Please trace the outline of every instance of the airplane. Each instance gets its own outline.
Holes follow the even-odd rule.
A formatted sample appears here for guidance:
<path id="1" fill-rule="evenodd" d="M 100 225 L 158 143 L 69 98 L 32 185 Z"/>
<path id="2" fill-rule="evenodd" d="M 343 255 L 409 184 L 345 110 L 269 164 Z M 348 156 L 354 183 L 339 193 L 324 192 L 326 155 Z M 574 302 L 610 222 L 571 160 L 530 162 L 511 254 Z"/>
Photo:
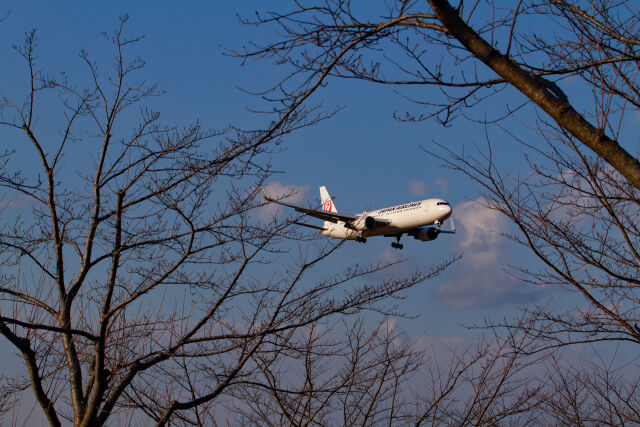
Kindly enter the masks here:
<path id="1" fill-rule="evenodd" d="M 423 242 L 434 240 L 442 233 L 455 234 L 455 226 L 451 217 L 452 209 L 447 201 L 435 198 L 423 200 L 361 213 L 354 215 L 339 213 L 325 186 L 319 186 L 322 209 L 314 209 L 284 202 L 270 197 L 261 186 L 262 194 L 265 200 L 291 208 L 305 215 L 321 219 L 325 222 L 322 227 L 305 223 L 295 222 L 295 224 L 319 230 L 321 235 L 348 240 L 355 240 L 366 244 L 367 237 L 376 236 L 395 237 L 396 241 L 391 243 L 392 248 L 403 249 L 400 239 L 405 234 Z M 441 230 L 441 224 L 450 217 L 451 230 Z"/>

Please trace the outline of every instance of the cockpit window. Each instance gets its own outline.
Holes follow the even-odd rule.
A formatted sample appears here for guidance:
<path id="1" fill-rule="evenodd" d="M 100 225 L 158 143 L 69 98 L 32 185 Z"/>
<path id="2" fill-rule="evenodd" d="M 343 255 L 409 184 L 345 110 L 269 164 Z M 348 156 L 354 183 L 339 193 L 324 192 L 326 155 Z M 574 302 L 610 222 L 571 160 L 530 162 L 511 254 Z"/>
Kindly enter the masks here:
<path id="1" fill-rule="evenodd" d="M 449 205 L 449 203 L 445 202 L 437 202 L 437 204 L 438 206 L 443 205 Z"/>

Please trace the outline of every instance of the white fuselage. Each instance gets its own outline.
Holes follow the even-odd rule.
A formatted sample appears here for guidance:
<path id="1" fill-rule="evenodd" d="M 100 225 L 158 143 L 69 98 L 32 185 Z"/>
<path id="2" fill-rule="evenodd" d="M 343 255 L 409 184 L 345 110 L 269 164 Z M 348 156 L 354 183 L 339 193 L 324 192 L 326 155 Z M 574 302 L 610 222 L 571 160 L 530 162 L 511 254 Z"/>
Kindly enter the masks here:
<path id="1" fill-rule="evenodd" d="M 336 223 L 325 222 L 324 229 L 320 232 L 322 235 L 344 239 L 355 239 L 359 237 L 364 237 L 386 235 L 395 235 L 413 230 L 423 226 L 439 225 L 451 215 L 451 207 L 447 202 L 441 199 L 427 199 L 372 211 L 360 213 L 352 228 L 345 227 L 345 223 L 340 221 Z M 372 228 L 367 228 L 365 223 L 368 216 L 385 225 L 377 225 Z"/>

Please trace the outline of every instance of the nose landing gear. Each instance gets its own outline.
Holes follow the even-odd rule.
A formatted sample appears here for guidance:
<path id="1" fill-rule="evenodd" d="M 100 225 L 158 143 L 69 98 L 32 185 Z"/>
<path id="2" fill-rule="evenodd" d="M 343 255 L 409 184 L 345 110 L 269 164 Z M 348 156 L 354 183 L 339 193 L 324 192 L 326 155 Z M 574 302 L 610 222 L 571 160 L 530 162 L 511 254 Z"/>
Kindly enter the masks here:
<path id="1" fill-rule="evenodd" d="M 400 250 L 403 249 L 403 245 L 400 242 L 401 237 L 402 235 L 400 234 L 398 235 L 396 235 L 397 242 L 392 242 L 391 245 L 392 247 Z"/>

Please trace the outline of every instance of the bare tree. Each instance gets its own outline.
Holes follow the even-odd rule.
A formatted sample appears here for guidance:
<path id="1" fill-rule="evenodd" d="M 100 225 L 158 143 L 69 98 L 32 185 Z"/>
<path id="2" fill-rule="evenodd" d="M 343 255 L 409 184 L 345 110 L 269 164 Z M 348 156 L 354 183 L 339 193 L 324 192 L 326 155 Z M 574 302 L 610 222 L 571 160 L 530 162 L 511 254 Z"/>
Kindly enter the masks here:
<path id="1" fill-rule="evenodd" d="M 86 86 L 72 83 L 64 73 L 56 77 L 45 72 L 37 61 L 37 32 L 28 32 L 25 43 L 16 49 L 27 65 L 28 85 L 24 102 L 0 94 L 0 123 L 16 142 L 1 155 L 0 184 L 7 207 L 19 201 L 31 208 L 3 217 L 0 227 L 0 332 L 22 356 L 28 376 L 17 374 L 3 383 L 2 397 L 15 398 L 30 389 L 50 424 L 103 425 L 113 416 L 149 422 L 205 425 L 215 420 L 221 397 L 263 371 L 264 363 L 290 351 L 304 352 L 306 343 L 292 341 L 289 337 L 335 317 L 357 314 L 361 309 L 393 310 L 380 302 L 440 272 L 448 262 L 431 271 L 382 282 L 368 277 L 387 265 L 357 266 L 314 282 L 307 279 L 308 272 L 332 255 L 340 245 L 304 250 L 299 259 L 272 267 L 293 235 L 288 222 L 259 222 L 250 213 L 261 204 L 253 200 L 257 186 L 269 175 L 268 160 L 271 147 L 292 131 L 313 124 L 325 117 L 321 112 L 294 104 L 265 128 L 246 132 L 232 127 L 221 131 L 208 130 L 198 123 L 185 126 L 166 126 L 146 102 L 162 92 L 145 81 L 143 60 L 132 54 L 142 37 L 126 37 L 126 16 L 112 35 L 105 36 L 116 54 L 112 69 L 102 66 L 83 50 L 79 56 L 89 74 Z M 49 106 L 58 99 L 58 110 Z"/>
<path id="2" fill-rule="evenodd" d="M 606 344 L 605 349 L 618 346 L 622 355 L 637 355 L 636 345 L 640 343 L 638 288 L 638 235 L 639 191 L 602 159 L 586 153 L 566 134 L 557 133 L 550 126 L 541 124 L 539 136 L 546 135 L 547 145 L 540 147 L 523 142 L 531 167 L 531 173 L 525 178 L 503 175 L 492 161 L 491 146 L 474 156 L 466 156 L 449 150 L 443 160 L 450 166 L 463 172 L 483 186 L 484 200 L 490 208 L 500 211 L 516 225 L 518 232 L 506 236 L 531 251 L 540 263 L 539 268 L 515 266 L 511 269 L 523 282 L 547 288 L 559 288 L 575 297 L 569 298 L 565 295 L 561 303 L 538 301 L 522 309 L 522 317 L 518 319 L 488 320 L 482 326 L 513 333 L 519 331 L 528 335 L 538 343 L 538 350 L 563 349 L 568 346 Z M 624 366 L 611 356 L 582 360 L 574 354 L 572 363 L 554 358 L 548 364 L 549 397 L 545 403 L 545 411 L 555 419 L 568 424 L 601 424 L 618 425 L 637 422 L 640 408 L 636 397 L 639 378 L 636 371 L 637 356 Z"/>
<path id="3" fill-rule="evenodd" d="M 544 370 L 538 369 L 539 377 L 532 378 L 541 359 L 548 355 L 536 351 L 540 345 L 528 334 L 518 331 L 505 339 L 496 336 L 453 348 L 431 348 L 429 343 L 403 342 L 396 331 L 385 322 L 370 332 L 358 321 L 345 336 L 339 336 L 327 329 L 320 331 L 313 329 L 298 338 L 306 341 L 306 346 L 295 344 L 284 358 L 269 352 L 258 361 L 263 378 L 257 382 L 249 382 L 239 390 L 242 403 L 234 408 L 245 422 L 272 425 L 460 425 L 539 424 L 549 417 L 549 409 L 544 403 L 549 394 Z"/>
<path id="4" fill-rule="evenodd" d="M 338 333 L 340 325 L 309 329 L 306 334 L 298 337 L 290 336 L 290 346 L 280 348 L 289 350 L 283 355 L 276 353 L 257 354 L 256 362 L 262 375 L 260 381 L 249 383 L 240 389 L 243 405 L 235 408 L 248 423 L 279 425 L 365 425 L 401 423 L 409 410 L 409 380 L 422 365 L 422 359 L 418 352 L 400 342 L 396 332 L 385 321 L 372 329 L 361 319 L 348 327 L 346 334 Z"/>
<path id="5" fill-rule="evenodd" d="M 481 185 L 488 206 L 505 214 L 519 230 L 509 237 L 529 249 L 540 262 L 542 267 L 513 269 L 527 283 L 566 290 L 575 297 L 568 306 L 538 303 L 525 309 L 521 318 L 487 322 L 484 326 L 504 330 L 507 335 L 522 333 L 536 341 L 535 352 L 576 344 L 609 343 L 626 346 L 640 343 L 638 284 L 639 269 L 638 228 L 640 173 L 634 129 L 625 128 L 626 120 L 640 108 L 640 15 L 637 4 L 628 1 L 526 0 L 505 4 L 492 1 L 456 2 L 437 0 L 369 3 L 365 9 L 351 0 L 297 2 L 286 11 L 262 13 L 246 23 L 276 26 L 279 38 L 273 43 L 234 53 L 245 59 L 278 58 L 277 64 L 286 67 L 285 77 L 267 93 L 287 107 L 331 78 L 354 79 L 392 86 L 400 95 L 416 104 L 416 111 L 396 114 L 398 119 L 413 121 L 433 119 L 447 126 L 460 119 L 485 122 L 488 143 L 471 156 L 449 143 L 436 153 L 448 166 L 465 173 Z M 568 373 L 557 383 L 559 366 L 552 363 L 548 413 L 555 417 L 571 409 L 574 415 L 561 419 L 568 423 L 616 424 L 635 420 L 639 408 L 634 396 L 638 381 L 637 375 L 621 375 L 605 380 L 593 367 Z M 491 141 L 497 126 L 528 158 L 530 171 L 511 176 L 493 157 Z M 569 78 L 576 87 L 568 96 L 561 87 Z M 554 393 L 568 392 L 566 402 L 551 401 Z M 583 388 L 592 385 L 604 398 Z M 603 364 L 600 373 L 616 370 Z"/>
<path id="6" fill-rule="evenodd" d="M 349 0 L 327 0 L 314 2 L 297 2 L 287 11 L 262 13 L 247 24 L 276 25 L 280 36 L 276 42 L 233 53 L 245 59 L 277 57 L 277 63 L 288 67 L 288 75 L 270 91 L 270 96 L 281 102 L 284 110 L 320 87 L 327 78 L 359 79 L 398 87 L 406 97 L 427 108 L 426 114 L 406 114 L 405 119 L 416 120 L 436 117 L 444 124 L 449 124 L 456 114 L 506 89 L 515 89 L 523 95 L 522 100 L 533 103 L 562 129 L 606 161 L 636 187 L 640 189 L 640 163 L 620 144 L 618 121 L 620 109 L 638 108 L 638 19 L 637 6 L 630 2 L 613 2 L 605 0 L 588 3 L 561 0 L 521 1 L 514 5 L 498 5 L 493 1 L 460 2 L 455 8 L 446 0 L 379 2 L 362 9 Z M 573 105 L 554 79 L 561 79 L 573 75 L 586 81 L 597 97 L 595 105 Z M 421 95 L 417 92 L 419 86 L 438 89 Z M 505 114 L 517 106 L 506 107 Z M 439 93 L 440 101 L 431 99 Z"/>
<path id="7" fill-rule="evenodd" d="M 639 423 L 638 402 L 638 378 L 625 378 L 629 371 L 635 370 L 635 366 L 613 367 L 608 357 L 580 366 L 569 360 L 553 357 L 548 365 L 548 386 L 545 392 L 549 396 L 543 399 L 541 410 L 560 423 L 568 425 L 618 425 L 635 424 Z"/>
<path id="8" fill-rule="evenodd" d="M 448 164 L 466 173 L 484 186 L 486 201 L 490 207 L 503 213 L 519 228 L 519 234 L 508 235 L 513 241 L 530 249 L 542 265 L 541 269 L 519 269 L 515 271 L 525 281 L 542 286 L 562 285 L 584 297 L 576 301 L 575 306 L 557 313 L 554 306 L 540 305 L 527 309 L 529 320 L 535 319 L 534 323 L 499 324 L 506 327 L 525 328 L 552 346 L 603 341 L 614 341 L 640 343 L 638 288 L 637 278 L 640 266 L 638 256 L 638 191 L 620 175 L 600 159 L 585 155 L 567 138 L 567 147 L 559 148 L 557 141 L 549 142 L 544 149 L 529 146 L 532 173 L 526 180 L 502 176 L 490 160 L 490 154 L 483 158 L 466 157 L 449 152 Z"/>

